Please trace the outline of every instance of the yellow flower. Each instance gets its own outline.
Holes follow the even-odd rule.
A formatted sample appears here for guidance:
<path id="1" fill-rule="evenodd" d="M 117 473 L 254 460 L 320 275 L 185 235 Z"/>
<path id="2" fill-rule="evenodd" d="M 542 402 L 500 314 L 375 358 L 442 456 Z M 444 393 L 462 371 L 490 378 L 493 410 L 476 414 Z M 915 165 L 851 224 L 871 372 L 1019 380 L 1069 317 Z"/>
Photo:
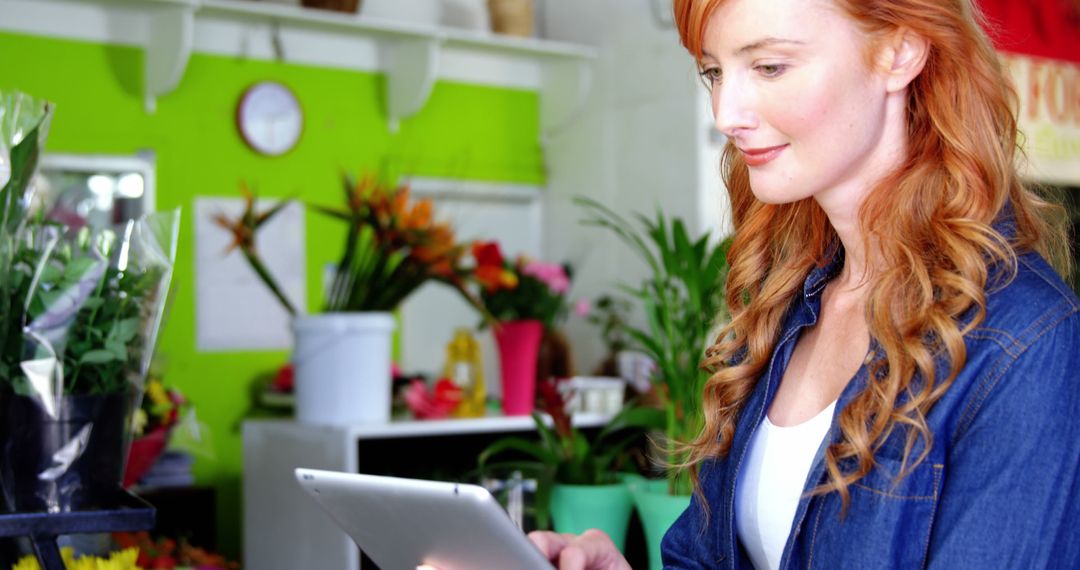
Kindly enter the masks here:
<path id="1" fill-rule="evenodd" d="M 137 548 L 129 548 L 122 551 L 112 552 L 108 558 L 101 558 L 94 556 L 83 556 L 76 559 L 72 548 L 66 546 L 60 551 L 66 570 L 143 570 L 136 564 L 139 552 Z M 40 570 L 39 564 L 35 556 L 29 555 L 19 560 L 12 570 Z"/>
<path id="2" fill-rule="evenodd" d="M 146 397 L 149 397 L 154 406 L 168 406 L 171 402 L 164 386 L 160 381 L 152 380 L 146 384 Z"/>

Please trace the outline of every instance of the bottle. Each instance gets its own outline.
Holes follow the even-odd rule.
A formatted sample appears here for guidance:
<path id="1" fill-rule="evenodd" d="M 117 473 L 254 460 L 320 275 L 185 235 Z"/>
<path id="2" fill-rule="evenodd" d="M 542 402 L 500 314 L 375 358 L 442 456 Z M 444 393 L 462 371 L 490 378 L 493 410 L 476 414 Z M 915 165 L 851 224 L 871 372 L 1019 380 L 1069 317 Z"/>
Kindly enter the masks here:
<path id="1" fill-rule="evenodd" d="M 462 402 L 455 408 L 454 417 L 481 417 L 485 415 L 486 390 L 483 375 L 479 344 L 467 328 L 458 328 L 446 348 L 446 360 L 443 371 L 443 376 L 452 380 L 462 391 Z"/>

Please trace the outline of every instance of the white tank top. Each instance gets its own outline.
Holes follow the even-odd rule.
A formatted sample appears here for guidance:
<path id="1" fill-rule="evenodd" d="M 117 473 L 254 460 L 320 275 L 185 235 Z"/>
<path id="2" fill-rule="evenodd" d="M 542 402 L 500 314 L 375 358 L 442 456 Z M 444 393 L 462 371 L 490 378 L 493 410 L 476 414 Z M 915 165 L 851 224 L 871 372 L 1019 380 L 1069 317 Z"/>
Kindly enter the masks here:
<path id="1" fill-rule="evenodd" d="M 766 416 L 754 434 L 737 480 L 736 491 L 736 528 L 738 537 L 757 570 L 778 569 L 792 525 L 794 516 L 814 457 L 831 425 L 836 400 L 814 417 L 796 426 L 779 427 L 772 424 Z"/>

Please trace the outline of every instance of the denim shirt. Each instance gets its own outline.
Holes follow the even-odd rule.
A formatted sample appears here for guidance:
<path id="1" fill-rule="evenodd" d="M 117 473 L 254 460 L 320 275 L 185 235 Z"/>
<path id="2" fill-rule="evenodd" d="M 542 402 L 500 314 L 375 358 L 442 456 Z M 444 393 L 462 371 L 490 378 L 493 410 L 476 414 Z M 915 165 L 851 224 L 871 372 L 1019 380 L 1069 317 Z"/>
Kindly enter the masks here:
<path id="1" fill-rule="evenodd" d="M 903 455 L 905 430 L 898 428 L 875 456 L 877 467 L 849 487 L 850 504 L 844 517 L 838 492 L 801 498 L 779 568 L 1080 568 L 1080 301 L 1041 257 L 1031 253 L 1018 255 L 1017 275 L 1005 285 L 988 290 L 985 321 L 965 336 L 967 360 L 958 377 L 925 418 L 933 437 L 928 456 L 907 476 L 896 482 Z M 840 271 L 841 259 L 834 259 L 829 265 L 813 270 L 788 312 L 768 366 L 739 415 L 729 454 L 702 464 L 699 479 L 709 514 L 696 496 L 667 533 L 662 544 L 664 568 L 754 568 L 735 535 L 735 484 L 753 435 L 770 406 L 801 331 L 817 323 L 824 285 Z M 840 437 L 836 420 L 841 409 L 867 386 L 868 368 L 865 363 L 841 393 L 832 424 L 807 477 L 805 491 L 827 481 L 823 457 L 826 444 Z M 946 377 L 947 369 L 939 361 L 938 378 Z M 913 457 L 924 448 L 920 440 Z M 871 339 L 871 354 L 878 347 Z"/>

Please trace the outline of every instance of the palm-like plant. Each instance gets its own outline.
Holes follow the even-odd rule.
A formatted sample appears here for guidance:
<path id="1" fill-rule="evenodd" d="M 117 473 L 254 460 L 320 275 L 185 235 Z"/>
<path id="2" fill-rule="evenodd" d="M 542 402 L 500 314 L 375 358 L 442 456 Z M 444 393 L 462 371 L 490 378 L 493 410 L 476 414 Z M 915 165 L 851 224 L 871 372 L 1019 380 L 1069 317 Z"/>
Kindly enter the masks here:
<path id="1" fill-rule="evenodd" d="M 665 411 L 665 455 L 668 466 L 683 463 L 678 443 L 689 441 L 698 434 L 703 424 L 701 397 L 708 373 L 699 366 L 715 324 L 726 319 L 728 315 L 723 293 L 727 270 L 727 255 L 730 239 L 712 245 L 707 233 L 692 241 L 680 219 L 668 220 L 658 211 L 655 221 L 640 215 L 636 216 L 637 225 L 644 231 L 635 230 L 635 224 L 599 203 L 586 198 L 577 198 L 574 202 L 590 211 L 583 223 L 611 230 L 647 264 L 651 274 L 635 287 L 623 284 L 619 287 L 641 303 L 647 324 L 644 328 L 626 327 L 633 347 L 647 354 L 657 365 L 653 380 Z M 669 492 L 682 495 L 690 491 L 689 479 L 674 470 L 669 473 Z"/>

